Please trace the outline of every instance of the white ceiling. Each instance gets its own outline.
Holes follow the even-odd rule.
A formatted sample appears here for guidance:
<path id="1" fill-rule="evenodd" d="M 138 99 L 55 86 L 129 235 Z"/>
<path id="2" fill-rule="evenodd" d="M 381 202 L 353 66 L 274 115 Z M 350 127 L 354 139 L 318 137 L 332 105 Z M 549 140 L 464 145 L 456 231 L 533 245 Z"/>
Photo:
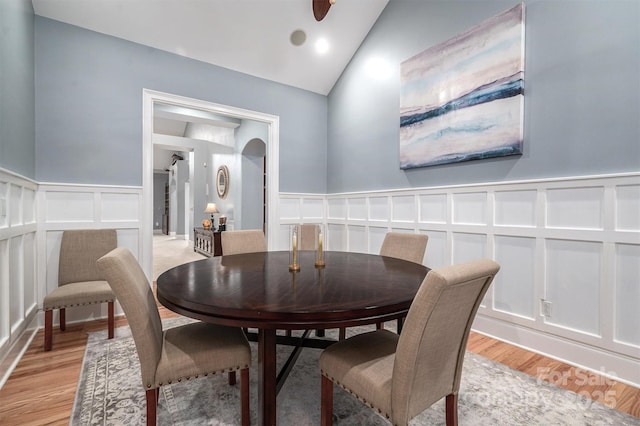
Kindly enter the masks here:
<path id="1" fill-rule="evenodd" d="M 153 153 L 154 171 L 164 171 L 172 162 L 172 154 L 177 153 L 185 157 L 188 150 L 182 145 L 178 145 L 183 137 L 202 140 L 213 143 L 220 152 L 228 152 L 229 147 L 221 143 L 229 133 L 229 129 L 234 129 L 240 126 L 240 120 L 230 117 L 218 115 L 211 112 L 184 108 L 179 106 L 156 104 L 154 108 L 153 130 L 154 134 Z"/>
<path id="2" fill-rule="evenodd" d="M 386 5 L 389 0 L 337 0 L 321 23 L 313 17 L 312 0 L 33 0 L 35 14 L 142 44 L 244 73 L 322 94 L 328 94 Z M 302 29 L 306 34 L 306 43 L 295 47 L 290 41 L 291 32 Z M 323 36 L 330 44 L 329 51 L 323 55 L 317 54 L 314 43 Z"/>

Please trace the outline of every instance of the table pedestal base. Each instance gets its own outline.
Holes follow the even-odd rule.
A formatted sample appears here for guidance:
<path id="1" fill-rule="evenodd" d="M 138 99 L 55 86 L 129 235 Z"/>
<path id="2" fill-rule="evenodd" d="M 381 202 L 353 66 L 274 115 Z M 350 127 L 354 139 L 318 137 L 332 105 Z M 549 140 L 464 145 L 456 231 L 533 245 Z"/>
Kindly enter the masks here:
<path id="1" fill-rule="evenodd" d="M 260 329 L 258 335 L 258 376 L 259 395 L 258 404 L 258 424 L 263 425 L 276 425 L 276 419 L 276 329 Z"/>

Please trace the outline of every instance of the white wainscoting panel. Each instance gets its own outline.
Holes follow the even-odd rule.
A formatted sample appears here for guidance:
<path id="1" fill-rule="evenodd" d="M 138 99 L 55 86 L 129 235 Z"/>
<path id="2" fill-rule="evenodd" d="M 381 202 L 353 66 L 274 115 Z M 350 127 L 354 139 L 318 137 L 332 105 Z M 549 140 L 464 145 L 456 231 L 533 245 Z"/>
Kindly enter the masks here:
<path id="1" fill-rule="evenodd" d="M 12 302 L 10 308 L 10 321 L 12 325 L 12 333 L 17 332 L 18 328 L 25 316 L 24 306 L 25 302 L 24 293 L 24 266 L 23 235 L 11 239 L 9 243 L 9 259 L 10 263 L 9 290 L 9 297 Z"/>
<path id="2" fill-rule="evenodd" d="M 357 198 L 348 199 L 347 203 L 348 205 L 348 220 L 358 220 L 363 221 L 367 220 L 367 198 L 363 197 L 355 197 Z"/>
<path id="3" fill-rule="evenodd" d="M 604 187 L 595 187 L 593 188 L 567 188 L 549 189 L 547 192 L 547 226 L 554 228 L 587 229 L 603 229 L 603 209 Z"/>
<path id="4" fill-rule="evenodd" d="M 493 284 L 493 308 L 497 311 L 512 315 L 516 315 L 534 321 L 536 313 L 536 273 L 535 264 L 536 242 L 534 238 L 504 236 L 495 236 L 495 259 L 501 266 L 500 272 L 496 277 Z"/>
<path id="5" fill-rule="evenodd" d="M 300 198 L 294 198 L 284 197 L 280 199 L 280 215 L 282 220 L 296 220 L 302 216 L 300 208 L 301 202 Z"/>
<path id="6" fill-rule="evenodd" d="M 455 264 L 492 256 L 487 254 L 487 236 L 483 234 L 459 233 L 453 233 L 452 237 L 453 241 L 453 263 Z"/>
<path id="7" fill-rule="evenodd" d="M 289 241 L 290 233 L 290 225 L 284 224 L 281 223 L 278 229 L 277 243 L 275 249 L 276 250 L 290 250 L 291 246 L 291 242 Z"/>
<path id="8" fill-rule="evenodd" d="M 580 367 L 606 374 L 636 386 L 640 385 L 640 317 L 637 313 L 640 294 L 640 174 L 631 174 L 465 185 L 445 187 L 359 192 L 326 195 L 327 214 L 324 218 L 329 234 L 328 250 L 378 253 L 385 234 L 390 231 L 422 233 L 429 235 L 424 264 L 434 268 L 482 257 L 497 259 L 502 268 L 479 310 L 473 329 Z M 290 198 L 304 199 L 304 194 L 286 194 Z"/>
<path id="9" fill-rule="evenodd" d="M 391 197 L 392 203 L 392 214 L 391 218 L 394 223 L 402 222 L 412 224 L 417 221 L 416 208 L 416 198 L 412 195 L 410 196 L 395 196 Z"/>
<path id="10" fill-rule="evenodd" d="M 22 186 L 18 184 L 12 184 L 8 187 L 10 187 L 9 198 L 10 212 L 9 217 L 11 226 L 18 226 L 24 223 L 24 218 L 22 214 L 23 208 Z"/>
<path id="11" fill-rule="evenodd" d="M 640 185 L 616 186 L 616 229 L 623 231 L 640 231 Z"/>
<path id="12" fill-rule="evenodd" d="M 384 238 L 388 231 L 388 227 L 381 227 L 369 226 L 368 235 L 369 245 L 369 249 L 364 252 L 371 253 L 379 253 L 383 242 Z"/>
<path id="13" fill-rule="evenodd" d="M 327 202 L 328 209 L 328 213 L 327 215 L 328 219 L 343 219 L 347 217 L 346 200 L 344 199 L 329 199 Z"/>
<path id="14" fill-rule="evenodd" d="M 320 222 L 324 221 L 324 197 L 314 197 L 306 196 L 302 201 L 302 217 L 305 223 Z"/>
<path id="15" fill-rule="evenodd" d="M 369 253 L 368 244 L 368 240 L 367 229 L 365 226 L 355 225 L 348 225 L 347 230 L 348 231 L 347 235 L 348 251 L 353 252 L 365 253 Z"/>
<path id="16" fill-rule="evenodd" d="M 8 183 L 1 181 L 3 174 L 0 170 L 0 228 L 5 228 L 8 224 L 8 195 L 7 188 L 9 187 Z"/>
<path id="17" fill-rule="evenodd" d="M 551 301 L 551 315 L 545 317 L 547 323 L 598 336 L 601 335 L 599 320 L 600 312 L 600 305 L 599 301 L 601 285 L 603 248 L 602 243 L 577 241 L 553 240 L 548 240 L 546 250 L 547 255 L 546 262 L 547 267 L 545 299 Z"/>
<path id="18" fill-rule="evenodd" d="M 2 239 L 0 242 L 0 346 L 3 350 L 0 354 L 0 360 L 4 357 L 5 353 L 4 349 L 8 342 L 11 335 L 10 332 L 10 326 L 11 322 L 9 313 L 12 300 L 10 299 L 9 288 L 9 273 L 10 269 L 9 262 L 8 247 L 9 239 Z"/>
<path id="19" fill-rule="evenodd" d="M 31 188 L 23 187 L 22 190 L 23 219 L 25 224 L 36 223 L 36 191 Z"/>
<path id="20" fill-rule="evenodd" d="M 73 224 L 84 223 L 92 223 L 96 215 L 94 194 L 89 188 L 82 192 L 78 191 L 58 191 L 54 190 L 45 192 L 44 207 L 45 208 L 44 217 L 46 223 L 69 223 Z"/>
<path id="21" fill-rule="evenodd" d="M 36 196 L 37 184 L 31 180 L 7 171 L 0 169 L 0 388 L 6 380 L 36 331 L 37 293 L 36 289 L 37 279 L 35 254 L 36 250 Z"/>
<path id="22" fill-rule="evenodd" d="M 37 260 L 36 233 L 27 233 L 22 236 L 22 242 L 23 248 L 22 252 L 23 256 L 23 286 L 24 308 L 24 312 L 33 312 L 37 310 L 38 306 L 38 298 L 36 269 L 35 267 Z"/>
<path id="23" fill-rule="evenodd" d="M 426 223 L 436 223 L 443 224 L 447 223 L 447 194 L 425 194 L 419 196 L 419 207 L 420 211 L 419 222 Z"/>
<path id="24" fill-rule="evenodd" d="M 369 200 L 369 217 L 370 221 L 375 222 L 381 222 L 388 223 L 390 215 L 389 206 L 389 197 L 371 197 Z"/>
<path id="25" fill-rule="evenodd" d="M 495 225 L 504 226 L 511 226 L 534 227 L 536 224 L 536 207 L 537 191 L 533 190 L 528 190 L 524 191 L 495 191 Z"/>
<path id="26" fill-rule="evenodd" d="M 140 209 L 140 202 L 139 195 L 134 193 L 125 194 L 105 192 L 101 194 L 101 199 L 100 208 L 101 206 L 100 216 L 103 222 L 138 222 L 141 214 Z"/>
<path id="27" fill-rule="evenodd" d="M 618 244 L 616 248 L 615 283 L 614 293 L 615 305 L 615 335 L 614 337 L 616 341 L 626 343 L 640 348 L 640 245 Z"/>
<path id="28" fill-rule="evenodd" d="M 341 224 L 328 224 L 328 240 L 326 244 L 327 250 L 338 251 L 347 251 L 346 227 Z"/>
<path id="29" fill-rule="evenodd" d="M 454 212 L 453 223 L 460 224 L 487 225 L 487 219 L 486 213 L 487 205 L 487 192 L 478 192 L 476 193 L 467 193 L 453 194 L 453 207 Z"/>
<path id="30" fill-rule="evenodd" d="M 423 264 L 432 268 L 436 268 L 448 265 L 451 263 L 449 254 L 450 250 L 448 247 L 448 238 L 447 233 L 442 231 L 428 230 L 423 229 L 418 232 L 419 233 L 428 235 L 428 240 L 425 252 L 425 258 Z"/>

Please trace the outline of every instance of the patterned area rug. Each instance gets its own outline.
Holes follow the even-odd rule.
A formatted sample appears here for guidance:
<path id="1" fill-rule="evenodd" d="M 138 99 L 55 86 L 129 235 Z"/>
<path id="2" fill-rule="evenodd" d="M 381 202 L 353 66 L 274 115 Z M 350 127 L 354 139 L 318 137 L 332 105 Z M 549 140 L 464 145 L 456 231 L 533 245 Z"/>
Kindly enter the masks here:
<path id="1" fill-rule="evenodd" d="M 466 425 L 640 425 L 640 420 L 568 391 L 559 388 L 467 351 L 465 360 L 459 402 L 459 425 Z M 146 403 L 139 370 L 139 361 L 128 327 L 116 328 L 116 339 L 106 340 L 106 332 L 90 333 L 70 425 L 144 425 L 146 420 Z M 158 425 L 240 425 L 240 405 L 239 384 L 229 387 L 226 375 L 216 375 L 163 387 L 158 405 Z M 302 426 L 319 424 L 320 410 L 320 378 L 318 364 L 319 350 L 305 347 L 278 397 L 277 417 L 279 425 Z M 384 419 L 341 389 L 334 386 L 334 425 L 389 425 Z M 445 425 L 443 399 L 412 420 L 411 425 Z M 257 345 L 252 342 L 251 392 L 252 423 L 257 425 Z M 278 358 L 281 366 L 287 358 L 290 348 L 278 346 Z M 175 326 L 190 320 L 179 318 L 164 321 L 164 328 Z M 335 338 L 336 330 L 327 330 L 327 338 Z M 347 329 L 356 333 L 370 328 Z"/>

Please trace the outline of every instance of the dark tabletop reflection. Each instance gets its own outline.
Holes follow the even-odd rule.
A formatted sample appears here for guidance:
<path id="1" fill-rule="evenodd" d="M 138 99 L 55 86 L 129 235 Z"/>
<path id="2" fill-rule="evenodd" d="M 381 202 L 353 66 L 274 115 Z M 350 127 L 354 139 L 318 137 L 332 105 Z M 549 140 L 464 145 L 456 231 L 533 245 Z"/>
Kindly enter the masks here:
<path id="1" fill-rule="evenodd" d="M 408 307 L 428 270 L 425 266 L 382 256 L 342 252 L 325 252 L 326 268 L 314 267 L 315 251 L 301 251 L 299 255 L 300 271 L 292 272 L 288 270 L 289 252 L 277 252 L 255 253 L 210 258 L 175 267 L 159 276 L 157 281 L 159 298 L 194 311 L 249 318 L 272 318 L 298 316 L 311 319 L 315 314 L 339 318 L 352 315 L 356 312 L 381 310 L 396 311 Z"/>

